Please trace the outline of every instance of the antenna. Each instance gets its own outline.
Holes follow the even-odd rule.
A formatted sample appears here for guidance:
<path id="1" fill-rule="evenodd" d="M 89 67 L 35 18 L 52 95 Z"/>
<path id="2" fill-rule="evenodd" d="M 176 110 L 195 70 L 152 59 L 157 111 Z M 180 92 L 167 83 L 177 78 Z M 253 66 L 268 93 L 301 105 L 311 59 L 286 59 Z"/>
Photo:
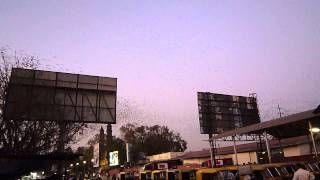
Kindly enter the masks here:
<path id="1" fill-rule="evenodd" d="M 284 113 L 280 110 L 282 109 L 278 104 L 278 108 L 277 106 L 279 113 L 278 111 L 279 114 L 280 119 L 281 118 L 283 114 Z"/>

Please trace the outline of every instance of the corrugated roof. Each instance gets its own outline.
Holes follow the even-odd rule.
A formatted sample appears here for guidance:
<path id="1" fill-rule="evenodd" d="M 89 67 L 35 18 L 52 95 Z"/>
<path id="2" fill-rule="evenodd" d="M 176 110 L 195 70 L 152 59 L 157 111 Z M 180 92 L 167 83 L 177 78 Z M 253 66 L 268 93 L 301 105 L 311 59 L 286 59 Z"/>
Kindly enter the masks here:
<path id="1" fill-rule="evenodd" d="M 301 144 L 308 143 L 308 136 L 300 136 L 298 137 L 290 138 L 281 140 L 281 147 L 286 147 L 293 146 Z M 183 155 L 176 158 L 186 159 L 195 158 L 201 158 L 210 157 L 210 152 L 209 148 L 201 151 L 193 151 L 187 152 Z M 257 150 L 259 146 L 258 142 L 253 142 L 255 143 L 240 144 L 236 146 L 237 150 L 238 153 L 254 151 L 258 151 Z M 229 146 L 225 147 L 222 147 L 218 149 L 217 150 L 217 155 L 233 154 L 234 153 L 233 146 Z M 270 140 L 269 142 L 270 148 L 276 148 L 280 147 L 280 145 L 279 140 Z M 265 143 L 263 142 L 262 144 L 264 149 L 265 147 Z"/>
<path id="2" fill-rule="evenodd" d="M 281 138 L 287 138 L 305 135 L 309 133 L 308 123 L 309 119 L 315 127 L 320 125 L 320 113 L 314 113 L 315 109 L 310 110 L 294 114 L 280 118 L 278 118 L 271 120 L 255 124 L 240 128 L 228 131 L 214 136 L 213 139 L 220 139 L 226 137 L 244 134 L 258 134 L 266 131 L 270 134 L 276 137 Z"/>

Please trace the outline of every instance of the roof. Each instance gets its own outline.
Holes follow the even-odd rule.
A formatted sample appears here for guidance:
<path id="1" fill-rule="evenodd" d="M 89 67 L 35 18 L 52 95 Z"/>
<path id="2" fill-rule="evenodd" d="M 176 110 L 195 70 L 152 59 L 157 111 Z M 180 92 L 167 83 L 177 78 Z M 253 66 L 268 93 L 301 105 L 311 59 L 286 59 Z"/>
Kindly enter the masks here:
<path id="1" fill-rule="evenodd" d="M 320 104 L 314 111 L 313 113 L 319 113 L 320 111 Z"/>
<path id="2" fill-rule="evenodd" d="M 280 140 L 281 143 L 281 147 L 288 147 L 306 143 L 308 143 L 308 136 L 301 136 L 297 137 L 285 139 Z M 209 148 L 201 151 L 193 151 L 187 152 L 183 155 L 177 158 L 185 159 L 198 158 L 205 158 L 210 157 L 210 152 Z M 254 143 L 241 144 L 237 145 L 236 148 L 238 153 L 248 152 L 253 151 L 257 151 L 259 144 L 258 142 L 252 142 Z M 217 155 L 233 154 L 234 152 L 233 146 L 228 146 L 226 147 L 221 147 L 217 149 Z M 279 140 L 270 140 L 269 143 L 270 148 L 276 148 L 280 147 L 280 145 Z M 262 148 L 266 149 L 265 148 L 265 143 L 262 143 Z"/>
<path id="3" fill-rule="evenodd" d="M 308 124 L 309 120 L 313 126 L 320 126 L 320 113 L 314 109 L 294 114 L 279 118 L 247 126 L 228 131 L 214 136 L 213 139 L 220 139 L 225 137 L 238 135 L 245 134 L 260 134 L 265 131 L 269 134 L 273 135 L 274 137 L 281 138 L 287 138 L 305 135 L 309 133 L 309 129 Z"/>

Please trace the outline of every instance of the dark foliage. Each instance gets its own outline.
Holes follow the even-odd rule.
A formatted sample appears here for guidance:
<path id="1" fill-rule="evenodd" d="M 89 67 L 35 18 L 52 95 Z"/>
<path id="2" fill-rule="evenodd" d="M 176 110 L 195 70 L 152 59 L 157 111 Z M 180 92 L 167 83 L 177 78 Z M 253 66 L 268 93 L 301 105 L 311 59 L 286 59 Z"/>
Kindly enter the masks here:
<path id="1" fill-rule="evenodd" d="M 3 119 L 3 112 L 5 101 L 6 91 L 8 84 L 12 67 L 33 69 L 37 69 L 39 66 L 39 61 L 36 57 L 24 54 L 11 53 L 10 49 L 6 48 L 1 49 L 0 66 L 0 138 L 0 152 L 3 154 L 7 153 L 10 154 L 40 154 L 52 152 L 56 150 L 59 138 L 59 127 L 58 123 L 54 122 L 40 121 L 15 121 L 8 119 Z M 70 123 L 66 125 L 66 138 L 65 140 L 66 144 L 71 143 L 78 132 L 85 127 L 85 124 L 80 124 Z"/>
<path id="2" fill-rule="evenodd" d="M 175 132 L 171 130 L 166 126 L 161 126 L 157 125 L 153 126 L 138 126 L 135 124 L 126 124 L 120 128 L 123 140 L 131 144 L 132 146 L 131 151 L 133 160 L 138 161 L 136 160 L 142 159 L 146 156 L 167 152 L 180 152 L 184 151 L 187 147 L 187 142 L 181 138 L 180 134 Z"/>
<path id="3" fill-rule="evenodd" d="M 120 164 L 124 164 L 126 161 L 126 155 L 125 142 L 121 139 L 114 136 L 112 138 L 110 142 L 106 142 L 107 137 L 104 133 L 104 138 L 102 139 L 106 140 L 103 142 L 100 141 L 103 144 L 100 144 L 100 151 L 103 151 L 100 153 L 102 157 L 99 158 L 103 159 L 107 158 L 107 152 L 118 151 L 119 153 L 119 162 Z M 92 146 L 91 147 L 95 144 L 99 142 L 99 139 L 100 135 L 98 134 L 96 134 L 93 139 L 89 140 L 88 145 Z M 88 154 L 92 159 L 93 155 L 93 154 Z"/>

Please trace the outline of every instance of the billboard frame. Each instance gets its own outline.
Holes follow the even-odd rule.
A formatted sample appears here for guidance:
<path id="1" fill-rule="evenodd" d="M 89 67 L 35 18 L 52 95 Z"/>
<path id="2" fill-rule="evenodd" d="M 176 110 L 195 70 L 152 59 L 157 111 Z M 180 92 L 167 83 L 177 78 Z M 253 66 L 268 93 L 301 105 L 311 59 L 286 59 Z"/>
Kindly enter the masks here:
<path id="1" fill-rule="evenodd" d="M 92 123 L 115 124 L 116 120 L 117 85 L 117 78 L 114 78 L 95 76 L 67 73 L 47 71 L 16 68 L 12 68 L 11 75 L 7 90 L 5 99 L 4 118 L 12 120 L 27 121 L 49 121 L 62 122 L 85 123 Z M 20 97 L 25 98 L 26 99 L 17 99 Z M 40 99 L 41 95 L 45 98 Z M 27 77 L 24 77 L 24 72 Z M 29 102 L 23 102 L 27 100 Z M 21 91 L 26 90 L 26 92 Z"/>
<path id="2" fill-rule="evenodd" d="M 198 106 L 199 116 L 200 130 L 201 134 L 219 134 L 225 131 L 231 130 L 237 128 L 261 122 L 260 118 L 256 94 L 251 94 L 247 97 L 245 96 L 241 96 L 222 94 L 207 92 L 197 92 Z"/>

